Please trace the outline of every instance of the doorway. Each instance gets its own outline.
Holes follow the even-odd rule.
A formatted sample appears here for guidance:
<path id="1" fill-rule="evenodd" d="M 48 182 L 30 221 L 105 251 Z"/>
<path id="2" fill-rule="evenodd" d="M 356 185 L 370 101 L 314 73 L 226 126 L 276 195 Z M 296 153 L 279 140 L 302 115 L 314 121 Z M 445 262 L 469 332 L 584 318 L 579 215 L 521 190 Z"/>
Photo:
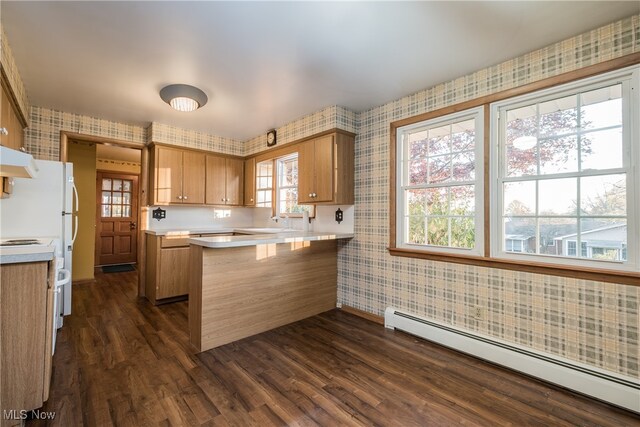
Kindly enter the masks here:
<path id="1" fill-rule="evenodd" d="M 95 267 L 118 264 L 135 264 L 137 260 L 138 195 L 138 175 L 98 171 L 96 177 L 96 208 Z"/>

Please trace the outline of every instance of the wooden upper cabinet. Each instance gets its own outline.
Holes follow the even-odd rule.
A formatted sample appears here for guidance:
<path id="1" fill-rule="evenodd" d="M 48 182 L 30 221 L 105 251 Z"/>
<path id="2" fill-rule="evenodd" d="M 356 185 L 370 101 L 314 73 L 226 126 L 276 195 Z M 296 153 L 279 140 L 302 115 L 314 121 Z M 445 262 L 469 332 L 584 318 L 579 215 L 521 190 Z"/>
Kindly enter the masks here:
<path id="1" fill-rule="evenodd" d="M 354 204 L 354 136 L 340 133 L 333 133 L 316 138 L 301 144 L 298 154 L 298 167 L 299 171 L 298 184 L 298 203 L 303 204 Z"/>
<path id="2" fill-rule="evenodd" d="M 226 194 L 226 159 L 223 157 L 208 155 L 206 157 L 206 204 L 225 204 Z"/>
<path id="3" fill-rule="evenodd" d="M 178 150 L 161 147 L 156 147 L 155 152 L 155 163 L 154 167 L 155 181 L 155 201 L 157 204 L 182 203 L 182 152 Z"/>
<path id="4" fill-rule="evenodd" d="M 251 158 L 244 161 L 244 206 L 255 206 L 256 190 L 256 163 L 255 158 Z"/>
<path id="5" fill-rule="evenodd" d="M 205 155 L 201 153 L 156 146 L 151 157 L 153 178 L 153 204 L 204 204 L 205 194 Z"/>
<path id="6" fill-rule="evenodd" d="M 226 187 L 227 205 L 242 205 L 244 198 L 244 162 L 242 159 L 226 158 Z"/>
<path id="7" fill-rule="evenodd" d="M 183 151 L 182 196 L 182 204 L 204 204 L 205 200 L 205 154 L 191 151 Z"/>
<path id="8" fill-rule="evenodd" d="M 242 205 L 244 188 L 244 160 L 219 156 L 206 155 L 206 203 L 216 205 Z"/>
<path id="9" fill-rule="evenodd" d="M 19 150 L 23 147 L 24 135 L 23 126 L 6 90 L 3 84 L 2 90 L 0 121 L 0 127 L 5 130 L 0 132 L 0 145 L 13 149 Z"/>

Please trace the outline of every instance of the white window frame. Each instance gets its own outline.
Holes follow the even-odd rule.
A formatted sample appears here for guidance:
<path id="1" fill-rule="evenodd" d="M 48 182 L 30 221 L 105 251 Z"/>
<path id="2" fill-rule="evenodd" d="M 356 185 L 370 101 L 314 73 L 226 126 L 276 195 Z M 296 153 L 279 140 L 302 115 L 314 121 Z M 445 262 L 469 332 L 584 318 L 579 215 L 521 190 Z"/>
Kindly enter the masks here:
<path id="1" fill-rule="evenodd" d="M 284 189 L 297 189 L 297 179 L 296 181 L 296 185 L 281 185 L 281 178 L 282 168 L 284 167 L 283 163 L 295 159 L 297 163 L 297 153 L 295 153 L 290 155 L 282 157 L 276 159 L 275 164 L 275 177 L 276 181 L 275 190 L 275 199 L 276 215 L 279 216 L 287 215 L 287 216 L 292 214 L 288 212 L 282 212 L 282 209 L 280 197 L 280 191 Z"/>
<path id="2" fill-rule="evenodd" d="M 396 247 L 418 252 L 428 252 L 448 254 L 483 256 L 484 252 L 484 130 L 484 107 L 481 106 L 412 124 L 398 128 L 396 134 L 396 228 Z M 475 120 L 475 142 L 474 146 L 475 176 L 474 181 L 457 182 L 453 181 L 449 183 L 440 184 L 436 186 L 445 187 L 474 184 L 475 202 L 475 243 L 473 248 L 467 249 L 430 245 L 414 244 L 406 242 L 404 234 L 405 226 L 405 208 L 404 193 L 407 188 L 429 188 L 435 185 L 408 186 L 408 171 L 405 165 L 405 161 L 408 157 L 408 144 L 404 143 L 409 133 L 418 131 L 423 128 L 431 128 L 473 119 Z"/>
<path id="3" fill-rule="evenodd" d="M 640 66 L 633 66 L 624 69 L 535 92 L 490 104 L 491 114 L 490 128 L 491 134 L 490 183 L 491 201 L 490 211 L 491 219 L 491 258 L 519 261 L 523 263 L 532 262 L 570 266 L 623 271 L 638 271 L 640 264 L 640 257 L 638 232 L 639 228 L 640 198 L 638 194 L 640 190 L 638 171 L 640 164 L 640 99 L 639 95 L 640 81 Z M 622 83 L 623 151 L 623 168 L 617 169 L 626 172 L 627 198 L 627 261 L 607 261 L 535 254 L 511 253 L 503 250 L 504 231 L 502 223 L 503 202 L 502 197 L 502 179 L 505 174 L 503 161 L 505 157 L 501 128 L 504 124 L 503 110 L 516 108 L 536 102 L 538 103 L 579 92 L 592 90 L 612 85 L 618 83 Z M 528 178 L 534 179 L 536 175 Z"/>
<path id="4" fill-rule="evenodd" d="M 256 163 L 256 175 L 255 179 L 256 191 L 256 207 L 267 207 L 272 208 L 274 203 L 273 198 L 275 182 L 276 177 L 274 177 L 274 163 L 272 159 Z M 271 186 L 267 187 L 260 187 L 260 178 L 265 178 L 265 176 L 259 175 L 259 165 L 263 163 L 271 163 Z M 268 192 L 271 196 L 271 202 L 259 202 L 258 194 L 261 192 Z"/>

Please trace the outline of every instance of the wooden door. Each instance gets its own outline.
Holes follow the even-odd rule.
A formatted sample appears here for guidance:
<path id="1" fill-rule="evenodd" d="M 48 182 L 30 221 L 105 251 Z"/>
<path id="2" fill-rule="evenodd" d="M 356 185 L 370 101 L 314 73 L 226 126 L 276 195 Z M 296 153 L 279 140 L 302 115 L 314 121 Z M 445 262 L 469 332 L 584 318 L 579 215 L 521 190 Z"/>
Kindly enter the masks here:
<path id="1" fill-rule="evenodd" d="M 161 204 L 174 203 L 182 203 L 182 151 L 162 147 L 158 147 L 156 153 L 156 201 Z"/>
<path id="2" fill-rule="evenodd" d="M 223 205 L 226 203 L 226 159 L 223 157 L 207 155 L 206 158 L 206 204 Z"/>
<path id="3" fill-rule="evenodd" d="M 244 179 L 244 161 L 240 159 L 226 158 L 226 205 L 243 205 L 244 187 L 243 183 Z"/>
<path id="4" fill-rule="evenodd" d="M 138 175 L 133 175 L 103 172 L 98 172 L 96 190 L 96 265 L 105 265 L 127 263 L 135 263 L 137 259 L 137 249 Z"/>
<path id="5" fill-rule="evenodd" d="M 334 139 L 333 135 L 327 135 L 314 140 L 314 148 L 315 184 L 313 202 L 325 202 L 333 200 L 334 159 Z"/>
<path id="6" fill-rule="evenodd" d="M 315 155 L 314 140 L 311 140 L 300 145 L 298 153 L 298 203 L 305 203 L 309 204 L 314 202 L 312 195 L 315 188 L 315 181 L 314 177 L 315 173 L 314 157 Z"/>
<path id="7" fill-rule="evenodd" d="M 255 158 L 251 158 L 244 162 L 244 206 L 255 206 L 256 188 L 256 165 Z"/>
<path id="8" fill-rule="evenodd" d="M 191 151 L 183 151 L 182 201 L 183 204 L 205 204 L 205 154 Z"/>

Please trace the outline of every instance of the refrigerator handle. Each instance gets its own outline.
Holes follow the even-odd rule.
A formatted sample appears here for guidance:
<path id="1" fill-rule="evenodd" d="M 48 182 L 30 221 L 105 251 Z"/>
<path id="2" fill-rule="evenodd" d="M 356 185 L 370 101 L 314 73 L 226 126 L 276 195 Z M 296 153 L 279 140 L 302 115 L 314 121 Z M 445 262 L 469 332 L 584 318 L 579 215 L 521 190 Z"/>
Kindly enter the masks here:
<path id="1" fill-rule="evenodd" d="M 76 239 L 78 232 L 78 216 L 76 215 L 74 215 L 75 225 L 73 235 L 70 246 L 72 247 Z"/>
<path id="2" fill-rule="evenodd" d="M 75 212 L 77 213 L 79 210 L 79 197 L 77 189 L 75 185 L 75 183 L 73 183 L 72 186 L 75 202 Z M 74 239 L 72 240 L 75 240 L 75 236 Z M 73 207 L 72 208 L 73 210 Z M 77 233 L 77 230 L 76 231 Z"/>

